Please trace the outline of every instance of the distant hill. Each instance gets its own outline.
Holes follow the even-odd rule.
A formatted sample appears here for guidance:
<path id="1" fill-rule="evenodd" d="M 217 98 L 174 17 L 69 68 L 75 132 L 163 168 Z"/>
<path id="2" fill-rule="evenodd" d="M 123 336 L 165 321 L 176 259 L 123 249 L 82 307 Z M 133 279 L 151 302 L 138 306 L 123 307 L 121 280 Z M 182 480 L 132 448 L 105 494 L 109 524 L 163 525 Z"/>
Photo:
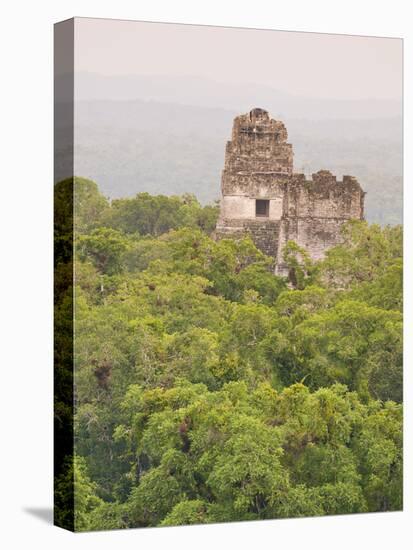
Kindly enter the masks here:
<path id="1" fill-rule="evenodd" d="M 356 175 L 367 192 L 366 211 L 368 220 L 381 223 L 400 223 L 402 219 L 402 122 L 400 101 L 355 101 L 306 98 L 284 93 L 264 86 L 252 84 L 241 86 L 220 83 L 199 77 L 143 76 L 108 77 L 89 73 L 79 73 L 75 79 L 75 175 L 93 178 L 108 197 L 130 196 L 142 191 L 167 194 L 195 193 L 203 204 L 218 199 L 220 195 L 220 181 L 226 142 L 230 138 L 233 117 L 258 106 L 268 109 L 272 116 L 285 122 L 295 154 L 294 165 L 297 172 L 313 173 L 323 168 L 332 170 L 339 178 L 344 174 Z M 57 128 L 57 147 L 61 152 L 56 167 L 56 180 L 65 177 L 72 172 L 65 152 L 69 148 L 70 135 L 62 115 L 62 127 Z M 57 97 L 65 98 L 70 91 L 66 76 L 57 77 Z"/>
<path id="2" fill-rule="evenodd" d="M 400 101 L 369 99 L 357 100 L 314 98 L 290 94 L 264 85 L 251 83 L 235 84 L 219 82 L 198 76 L 138 75 L 107 76 L 93 73 L 80 72 L 75 75 L 76 101 L 105 100 L 120 101 L 143 100 L 201 107 L 229 109 L 238 112 L 245 112 L 256 106 L 264 107 L 276 118 L 345 119 L 357 120 L 375 118 L 389 118 L 401 116 L 402 108 Z M 64 77 L 59 77 L 62 89 L 68 87 Z M 282 77 L 280 77 L 280 87 L 282 87 Z"/>
<path id="3" fill-rule="evenodd" d="M 94 179 L 108 197 L 130 196 L 142 191 L 167 194 L 193 193 L 204 203 L 218 199 L 220 194 L 220 181 L 226 142 L 230 137 L 233 118 L 240 112 L 232 110 L 187 106 L 138 100 L 134 101 L 80 101 L 76 103 L 75 154 L 75 174 Z M 402 222 L 402 127 L 400 119 L 348 120 L 316 120 L 288 118 L 284 118 L 295 153 L 294 164 L 296 171 L 310 174 L 322 168 L 331 169 L 339 178 L 344 174 L 356 175 L 366 191 L 366 213 L 368 221 L 393 224 Z M 63 163 L 58 169 L 57 179 L 67 174 Z"/>

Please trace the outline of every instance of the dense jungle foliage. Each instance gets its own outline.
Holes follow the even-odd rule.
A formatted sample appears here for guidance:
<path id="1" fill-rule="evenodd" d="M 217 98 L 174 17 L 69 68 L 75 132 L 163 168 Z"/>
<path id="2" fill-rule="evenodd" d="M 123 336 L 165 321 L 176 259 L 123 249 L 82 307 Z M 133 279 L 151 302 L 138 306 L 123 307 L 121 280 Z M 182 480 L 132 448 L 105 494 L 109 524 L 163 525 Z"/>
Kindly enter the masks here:
<path id="1" fill-rule="evenodd" d="M 211 237 L 218 211 L 217 206 L 201 206 L 193 196 L 169 197 L 143 194 L 109 203 L 91 181 L 75 178 L 75 278 L 74 415 L 75 457 L 68 456 L 56 482 L 56 514 L 61 525 L 69 522 L 71 504 L 75 503 L 74 529 L 92 530 L 396 510 L 402 509 L 402 228 L 350 222 L 343 229 L 343 244 L 329 251 L 324 261 L 313 263 L 295 243 L 289 243 L 283 254 L 290 268 L 290 281 L 272 275 L 270 259 L 257 250 L 250 239 L 214 241 Z M 56 323 L 66 327 L 72 312 L 69 292 L 59 294 L 56 304 Z M 57 285 L 71 279 L 71 263 L 65 260 L 65 241 L 60 237 L 60 263 L 56 273 Z M 56 185 L 56 209 L 66 209 L 68 181 Z M 62 403 L 57 403 L 58 416 L 70 415 Z M 58 338 L 60 349 L 70 345 Z"/>

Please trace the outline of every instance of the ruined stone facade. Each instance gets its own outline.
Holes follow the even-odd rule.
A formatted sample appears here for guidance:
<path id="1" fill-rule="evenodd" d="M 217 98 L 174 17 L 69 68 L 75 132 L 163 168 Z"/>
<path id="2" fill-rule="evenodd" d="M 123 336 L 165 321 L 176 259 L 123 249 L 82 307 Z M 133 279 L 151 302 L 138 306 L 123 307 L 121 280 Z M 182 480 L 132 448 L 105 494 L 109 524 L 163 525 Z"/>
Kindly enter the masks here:
<path id="1" fill-rule="evenodd" d="M 350 219 L 364 219 L 364 192 L 354 177 L 344 176 L 342 181 L 337 181 L 335 176 L 326 170 L 321 170 L 308 179 L 304 175 L 293 173 L 293 146 L 287 142 L 287 130 L 282 122 L 271 119 L 267 111 L 257 108 L 246 114 L 235 117 L 231 141 L 227 142 L 224 169 L 222 175 L 222 194 L 220 214 L 216 229 L 216 238 L 240 237 L 249 233 L 257 247 L 266 254 L 274 258 L 275 273 L 286 276 L 287 270 L 282 259 L 282 250 L 290 239 L 307 250 L 312 259 L 321 259 L 328 248 L 340 242 L 340 229 L 342 224 Z"/>

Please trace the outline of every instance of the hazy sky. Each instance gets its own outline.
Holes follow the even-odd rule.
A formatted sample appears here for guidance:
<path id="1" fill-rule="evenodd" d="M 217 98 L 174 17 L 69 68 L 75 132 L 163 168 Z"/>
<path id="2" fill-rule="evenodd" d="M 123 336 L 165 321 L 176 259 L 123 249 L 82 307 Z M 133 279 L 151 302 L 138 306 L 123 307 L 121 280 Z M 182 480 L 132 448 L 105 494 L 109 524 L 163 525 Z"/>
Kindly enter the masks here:
<path id="1" fill-rule="evenodd" d="M 337 35 L 185 25 L 81 18 L 76 18 L 75 31 L 75 70 L 109 75 L 169 75 L 202 76 L 219 82 L 264 84 L 289 93 L 310 97 L 349 99 L 402 99 L 402 39 Z"/>

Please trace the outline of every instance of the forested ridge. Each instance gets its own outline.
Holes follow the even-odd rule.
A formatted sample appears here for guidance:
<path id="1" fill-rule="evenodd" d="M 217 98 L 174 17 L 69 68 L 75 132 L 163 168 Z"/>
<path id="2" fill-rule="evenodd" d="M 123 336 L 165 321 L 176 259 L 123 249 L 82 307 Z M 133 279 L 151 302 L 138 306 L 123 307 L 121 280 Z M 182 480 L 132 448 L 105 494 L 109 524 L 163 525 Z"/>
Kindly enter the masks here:
<path id="1" fill-rule="evenodd" d="M 302 118 L 298 114 L 297 97 L 285 111 L 277 100 L 252 98 L 235 108 L 233 93 L 230 97 L 231 109 L 196 106 L 197 93 L 189 105 L 140 100 L 126 101 L 77 101 L 75 154 L 77 170 L 98 182 L 101 191 L 112 198 L 131 197 L 140 192 L 146 191 L 154 194 L 179 195 L 190 189 L 202 204 L 210 203 L 220 197 L 221 172 L 224 165 L 225 143 L 230 137 L 234 117 L 256 106 L 263 107 L 284 123 L 288 131 L 288 142 L 294 146 L 294 172 L 303 173 L 308 177 L 322 169 L 329 169 L 340 181 L 343 175 L 349 174 L 357 178 L 366 194 L 365 199 L 365 216 L 370 223 L 397 224 L 402 222 L 403 198 L 402 120 L 401 111 L 397 117 L 385 118 L 379 105 L 369 102 L 376 114 L 366 117 L 367 105 L 359 106 L 356 113 L 339 109 L 333 118 L 326 117 L 326 99 L 317 105 L 305 105 Z M 193 93 L 193 86 L 184 86 L 180 91 Z M 67 174 L 62 164 L 59 174 Z M 70 166 L 70 149 L 66 168 Z M 182 95 L 173 88 L 173 95 Z M 356 104 L 351 102 L 350 111 Z M 213 97 L 215 102 L 220 94 Z"/>
<path id="2" fill-rule="evenodd" d="M 56 513 L 59 525 L 70 524 L 71 504 L 75 505 L 74 526 L 77 531 L 398 510 L 402 509 L 402 227 L 369 225 L 365 222 L 349 222 L 343 228 L 343 244 L 329 251 L 324 261 L 314 262 L 292 241 L 283 253 L 290 270 L 289 280 L 272 275 L 271 259 L 260 253 L 250 239 L 216 241 L 211 237 L 218 213 L 217 205 L 201 206 L 193 195 L 170 197 L 143 194 L 109 203 L 90 180 L 74 178 L 75 270 L 74 420 L 75 456 L 67 456 L 56 482 Z M 60 327 L 69 327 L 72 312 L 70 288 L 57 296 L 55 316 Z M 59 236 L 57 287 L 72 279 L 72 264 L 67 259 L 65 237 Z M 55 209 L 64 211 L 73 183 L 69 179 L 55 185 Z M 59 354 L 56 362 L 62 394 L 71 383 Z M 70 340 L 57 336 L 61 356 L 71 357 Z M 56 411 L 61 422 L 71 411 L 58 401 Z"/>

